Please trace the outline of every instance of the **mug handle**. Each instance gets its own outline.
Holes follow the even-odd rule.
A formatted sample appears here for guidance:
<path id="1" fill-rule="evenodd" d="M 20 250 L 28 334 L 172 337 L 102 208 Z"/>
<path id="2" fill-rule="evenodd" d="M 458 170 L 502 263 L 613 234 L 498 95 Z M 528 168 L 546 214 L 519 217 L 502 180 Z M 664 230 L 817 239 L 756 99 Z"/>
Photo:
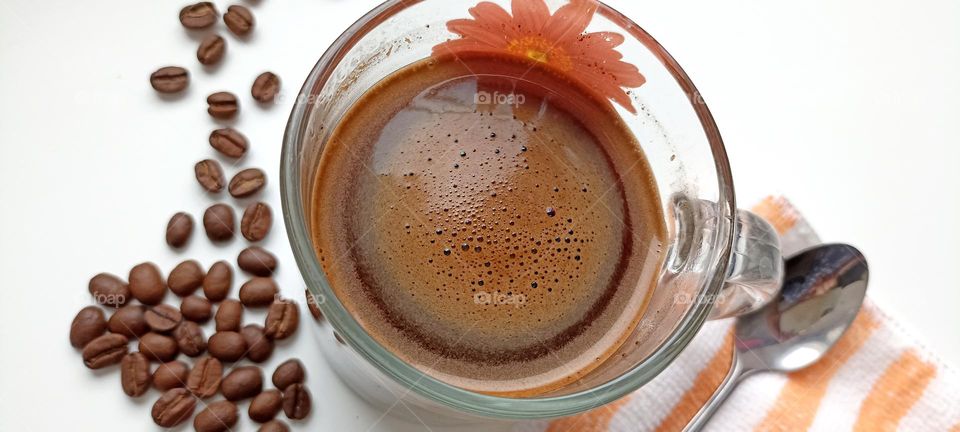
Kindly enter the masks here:
<path id="1" fill-rule="evenodd" d="M 784 263 L 779 235 L 772 225 L 756 214 L 743 210 L 738 210 L 734 226 L 734 240 L 724 285 L 714 300 L 712 311 L 708 318 L 712 320 L 744 315 L 759 309 L 776 297 L 782 285 L 784 277 Z"/>

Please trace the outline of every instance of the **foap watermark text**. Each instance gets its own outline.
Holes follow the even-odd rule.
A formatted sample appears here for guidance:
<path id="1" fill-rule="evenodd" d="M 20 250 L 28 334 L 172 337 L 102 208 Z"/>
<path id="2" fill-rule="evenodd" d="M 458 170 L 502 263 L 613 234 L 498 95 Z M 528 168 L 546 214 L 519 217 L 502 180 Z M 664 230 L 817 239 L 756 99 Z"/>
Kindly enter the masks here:
<path id="1" fill-rule="evenodd" d="M 519 308 L 526 304 L 527 299 L 525 295 L 521 294 L 510 294 L 497 292 L 493 293 L 481 291 L 474 294 L 474 302 L 479 305 L 511 305 L 517 308 Z"/>
<path id="2" fill-rule="evenodd" d="M 518 106 L 524 104 L 526 99 L 525 95 L 512 93 L 500 93 L 498 90 L 492 93 L 484 91 L 478 91 L 474 97 L 474 103 L 482 105 L 505 105 Z"/>

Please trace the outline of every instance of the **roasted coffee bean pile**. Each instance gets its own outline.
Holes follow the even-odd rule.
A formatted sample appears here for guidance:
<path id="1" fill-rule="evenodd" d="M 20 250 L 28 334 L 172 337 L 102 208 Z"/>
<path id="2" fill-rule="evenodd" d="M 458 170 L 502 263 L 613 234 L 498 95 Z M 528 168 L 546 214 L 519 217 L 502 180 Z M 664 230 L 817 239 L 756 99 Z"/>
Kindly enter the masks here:
<path id="1" fill-rule="evenodd" d="M 263 370 L 255 363 L 265 362 L 272 356 L 276 342 L 291 337 L 299 327 L 299 308 L 295 303 L 280 298 L 277 284 L 269 276 L 253 276 L 241 287 L 238 300 L 229 298 L 234 273 L 230 265 L 223 261 L 213 264 L 207 272 L 197 261 L 187 260 L 177 265 L 165 278 L 156 265 L 149 262 L 134 265 L 126 281 L 111 274 L 99 274 L 90 279 L 89 290 L 99 304 L 82 308 L 71 324 L 69 337 L 71 345 L 81 350 L 84 364 L 91 369 L 101 369 L 120 364 L 121 389 L 131 397 L 144 396 L 152 387 L 163 393 L 151 410 L 154 421 L 162 427 L 173 427 L 189 419 L 199 406 L 202 411 L 193 419 L 196 431 L 219 431 L 231 427 L 238 421 L 237 402 L 251 400 L 247 414 L 253 420 L 281 431 L 286 425 L 274 419 L 281 410 L 290 420 L 302 420 L 310 413 L 311 397 L 304 383 L 306 371 L 299 360 L 291 359 L 278 366 L 271 377 L 275 389 L 264 390 Z M 264 324 L 242 324 L 245 308 L 268 308 Z M 250 270 L 265 274 L 277 264 L 271 255 L 268 263 L 257 262 Z M 201 325 L 212 320 L 216 331 L 207 340 Z M 240 254 L 270 254 L 260 247 L 250 247 Z M 181 302 L 179 308 L 167 303 L 169 291 Z M 219 393 L 226 399 L 208 403 L 202 401 Z M 255 364 L 242 365 L 244 360 Z"/>
<path id="2" fill-rule="evenodd" d="M 279 288 L 273 277 L 278 268 L 278 259 L 265 248 L 251 244 L 235 258 L 238 269 L 249 276 L 233 299 L 234 270 L 226 260 L 213 263 L 207 271 L 199 261 L 186 259 L 165 274 L 155 263 L 145 262 L 132 267 L 126 280 L 108 273 L 96 274 L 87 285 L 95 305 L 82 308 L 70 325 L 70 344 L 81 351 L 84 364 L 92 370 L 119 365 L 121 389 L 132 398 L 144 397 L 153 389 L 160 392 L 150 412 L 156 425 L 171 428 L 193 419 L 194 430 L 206 432 L 231 430 L 240 418 L 237 403 L 249 400 L 248 416 L 264 431 L 287 431 L 290 427 L 276 416 L 282 411 L 289 420 L 302 420 L 310 414 L 311 396 L 305 385 L 305 370 L 300 360 L 292 359 L 281 364 L 271 375 L 272 389 L 265 389 L 264 372 L 257 364 L 270 360 L 277 342 L 292 337 L 299 325 L 299 306 L 280 297 Z M 238 168 L 229 179 L 216 155 L 229 160 L 232 169 L 251 149 L 246 137 L 230 126 L 211 131 L 208 142 L 216 153 L 194 165 L 194 174 L 200 187 L 213 197 L 226 191 L 234 198 L 254 198 L 267 184 L 265 172 L 257 168 Z M 273 222 L 271 209 L 265 202 L 254 202 L 245 207 L 237 227 L 237 210 L 230 203 L 218 202 L 207 208 L 200 219 L 207 238 L 216 243 L 231 241 L 238 232 L 250 243 L 260 242 L 268 236 Z M 182 26 L 192 32 L 207 32 L 196 51 L 199 64 L 209 67 L 222 61 L 227 51 L 227 40 L 214 30 L 221 15 L 214 3 L 202 2 L 183 7 L 178 14 Z M 180 66 L 163 66 L 150 75 L 149 83 L 158 93 L 173 94 L 185 91 L 190 86 L 190 71 Z M 165 242 L 177 251 L 187 247 L 193 236 L 195 218 L 184 211 L 172 215 L 166 228 Z M 216 91 L 207 97 L 207 112 L 216 121 L 232 120 L 240 111 L 241 100 L 231 91 Z M 255 30 L 254 14 L 245 6 L 231 5 L 222 16 L 223 26 L 241 40 Z M 250 97 L 263 107 L 274 101 L 280 89 L 280 79 L 272 72 L 264 72 L 251 84 Z M 243 323 L 246 308 L 263 308 L 267 316 L 262 323 Z M 215 331 L 208 339 L 202 326 L 211 322 Z M 319 311 L 311 304 L 311 313 L 319 319 Z"/>

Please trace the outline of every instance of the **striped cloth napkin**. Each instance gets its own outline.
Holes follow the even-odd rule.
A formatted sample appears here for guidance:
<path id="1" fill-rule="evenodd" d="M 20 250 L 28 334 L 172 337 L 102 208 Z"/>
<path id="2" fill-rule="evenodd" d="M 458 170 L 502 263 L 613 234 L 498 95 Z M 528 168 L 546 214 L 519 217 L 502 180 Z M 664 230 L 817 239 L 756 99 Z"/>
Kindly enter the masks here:
<path id="1" fill-rule="evenodd" d="M 769 373 L 754 375 L 743 381 L 711 421 L 707 431 L 939 431 L 960 432 L 960 377 L 903 331 L 895 322 L 869 300 L 852 326 L 825 358 L 807 369 L 787 375 Z M 666 371 L 635 393 L 616 402 L 581 415 L 552 421 L 521 424 L 515 428 L 522 432 L 625 431 L 680 431 L 717 388 L 729 370 L 733 346 L 733 320 L 708 322 L 697 337 Z M 787 256 L 821 242 L 816 234 L 786 199 L 770 197 L 754 208 L 755 212 L 772 223 L 781 234 L 784 252 Z"/>

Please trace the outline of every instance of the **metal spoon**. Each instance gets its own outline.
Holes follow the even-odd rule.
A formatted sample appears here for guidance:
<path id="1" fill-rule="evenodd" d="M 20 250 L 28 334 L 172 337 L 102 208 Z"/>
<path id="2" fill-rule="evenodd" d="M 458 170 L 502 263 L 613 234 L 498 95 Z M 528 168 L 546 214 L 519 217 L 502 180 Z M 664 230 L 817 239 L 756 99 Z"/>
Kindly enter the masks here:
<path id="1" fill-rule="evenodd" d="M 786 261 L 785 281 L 778 300 L 751 314 L 738 318 L 735 327 L 736 338 L 732 366 L 727 376 L 711 398 L 692 419 L 684 431 L 700 431 L 739 383 L 746 377 L 758 372 L 770 371 L 783 373 L 795 371 L 811 365 L 823 357 L 840 338 L 854 320 L 863 303 L 868 281 L 868 265 L 862 254 L 852 246 L 840 244 L 817 246 Z"/>

